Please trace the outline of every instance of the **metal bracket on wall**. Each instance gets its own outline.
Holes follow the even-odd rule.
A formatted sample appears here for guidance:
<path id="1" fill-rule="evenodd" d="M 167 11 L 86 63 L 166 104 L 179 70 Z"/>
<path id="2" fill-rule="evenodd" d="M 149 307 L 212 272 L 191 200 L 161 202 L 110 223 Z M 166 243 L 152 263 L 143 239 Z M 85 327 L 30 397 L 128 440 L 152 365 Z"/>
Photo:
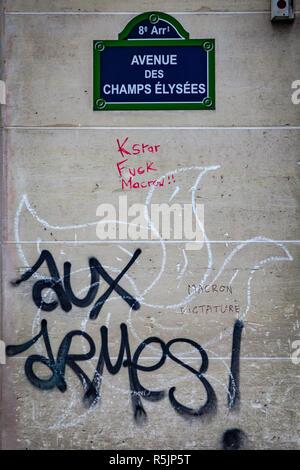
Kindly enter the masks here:
<path id="1" fill-rule="evenodd" d="M 0 104 L 6 104 L 6 89 L 5 82 L 1 80 L 0 81 Z"/>
<path id="2" fill-rule="evenodd" d="M 290 22 L 294 20 L 295 16 L 294 9 L 294 1 L 292 0 L 271 0 L 271 21 L 273 22 L 282 21 L 286 21 Z"/>
<path id="3" fill-rule="evenodd" d="M 6 359 L 5 344 L 3 340 L 0 340 L 0 365 L 5 365 L 6 363 Z"/>

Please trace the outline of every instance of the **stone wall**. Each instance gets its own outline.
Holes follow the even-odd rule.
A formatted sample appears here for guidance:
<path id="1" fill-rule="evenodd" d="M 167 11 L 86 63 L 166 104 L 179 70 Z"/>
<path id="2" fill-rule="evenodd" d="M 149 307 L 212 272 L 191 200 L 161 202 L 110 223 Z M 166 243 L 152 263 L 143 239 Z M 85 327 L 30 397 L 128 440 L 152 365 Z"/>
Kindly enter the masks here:
<path id="1" fill-rule="evenodd" d="M 224 432 L 234 428 L 240 432 L 229 435 L 232 443 L 241 435 L 243 449 L 294 449 L 299 447 L 299 408 L 297 399 L 299 372 L 299 300 L 298 183 L 300 107 L 292 102 L 292 83 L 299 78 L 299 14 L 292 23 L 272 24 L 269 0 L 147 1 L 79 1 L 9 0 L 4 3 L 2 49 L 7 96 L 3 106 L 2 329 L 1 337 L 6 345 L 21 345 L 35 337 L 36 342 L 18 349 L 9 347 L 5 365 L 1 365 L 1 435 L 2 449 L 222 449 Z M 216 38 L 216 111 L 93 111 L 93 39 L 115 39 L 134 15 L 155 10 L 171 14 L 195 38 Z M 118 222 L 121 201 L 128 205 L 175 204 L 201 208 L 204 220 L 197 249 L 191 249 L 185 236 L 163 240 L 152 234 L 139 240 L 133 208 L 127 223 L 117 222 L 115 240 L 99 240 L 99 204 L 113 204 Z M 122 184 L 117 164 L 123 160 L 122 147 L 128 151 L 126 167 L 154 168 L 135 179 L 146 184 L 131 188 Z M 102 348 L 107 333 L 110 358 L 114 365 L 123 346 L 125 363 L 107 371 L 108 356 Z M 147 184 L 153 177 L 164 178 L 164 185 Z M 149 395 L 136 387 L 136 373 L 142 388 L 157 392 Z M 136 371 L 130 362 L 130 357 L 145 369 Z M 40 259 L 42 263 L 34 272 L 27 271 Z M 103 304 L 98 309 L 90 310 L 102 296 Z M 132 145 L 145 150 L 134 156 Z M 88 408 L 98 389 L 97 404 Z M 127 239 L 118 235 L 126 228 Z"/>

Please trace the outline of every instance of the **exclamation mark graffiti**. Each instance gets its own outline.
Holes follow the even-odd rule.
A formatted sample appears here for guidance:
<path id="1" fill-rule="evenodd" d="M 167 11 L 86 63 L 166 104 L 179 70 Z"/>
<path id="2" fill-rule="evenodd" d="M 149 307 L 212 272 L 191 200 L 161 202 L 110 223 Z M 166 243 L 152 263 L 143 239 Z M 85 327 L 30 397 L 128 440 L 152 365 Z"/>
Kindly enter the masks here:
<path id="1" fill-rule="evenodd" d="M 171 176 L 171 179 L 169 175 L 168 177 L 168 184 L 171 184 L 171 182 L 175 183 L 175 179 L 173 173 Z"/>
<path id="2" fill-rule="evenodd" d="M 243 322 L 239 320 L 234 323 L 233 331 L 231 364 L 229 380 L 228 393 L 227 397 L 228 399 L 228 410 L 238 409 L 240 394 L 239 386 L 240 366 L 240 352 Z M 246 440 L 246 435 L 240 428 L 232 428 L 226 430 L 223 435 L 223 450 L 237 450 L 245 446 Z"/>

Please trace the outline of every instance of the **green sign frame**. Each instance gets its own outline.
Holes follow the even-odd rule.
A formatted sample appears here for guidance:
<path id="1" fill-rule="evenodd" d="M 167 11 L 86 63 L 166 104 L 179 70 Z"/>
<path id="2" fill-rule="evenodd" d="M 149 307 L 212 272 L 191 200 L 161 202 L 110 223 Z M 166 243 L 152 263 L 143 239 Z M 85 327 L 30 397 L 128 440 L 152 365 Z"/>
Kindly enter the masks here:
<path id="1" fill-rule="evenodd" d="M 118 40 L 93 40 L 93 99 L 94 111 L 127 110 L 215 110 L 215 40 L 210 38 L 208 39 L 189 39 L 189 35 L 175 18 L 160 12 L 147 12 L 132 19 L 120 34 Z M 182 46 L 186 47 L 195 46 L 202 46 L 207 53 L 208 67 L 208 78 L 207 82 L 208 88 L 208 96 L 201 102 L 139 102 L 106 102 L 101 95 L 101 54 L 106 48 L 134 46 L 135 47 L 146 46 L 158 47 L 163 46 Z M 135 26 L 139 24 L 142 20 L 149 19 L 152 24 L 151 18 L 155 18 L 154 24 L 159 19 L 163 19 L 172 25 L 181 37 L 180 39 L 138 39 L 129 41 L 125 39 Z"/>

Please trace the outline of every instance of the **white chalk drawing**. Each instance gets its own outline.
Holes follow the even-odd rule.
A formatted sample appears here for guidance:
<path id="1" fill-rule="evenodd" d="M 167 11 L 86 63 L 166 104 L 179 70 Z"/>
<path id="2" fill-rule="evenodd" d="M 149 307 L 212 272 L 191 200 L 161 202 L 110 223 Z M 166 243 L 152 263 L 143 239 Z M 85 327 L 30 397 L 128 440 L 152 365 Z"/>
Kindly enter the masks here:
<path id="1" fill-rule="evenodd" d="M 201 285 L 206 284 L 210 287 L 220 279 L 222 275 L 229 276 L 226 284 L 231 285 L 239 278 L 241 270 L 237 268 L 234 262 L 237 256 L 243 255 L 248 246 L 253 250 L 253 265 L 246 280 L 245 297 L 245 304 L 237 318 L 245 321 L 251 309 L 252 301 L 251 290 L 254 276 L 269 263 L 293 261 L 293 258 L 283 243 L 261 236 L 254 237 L 237 244 L 225 258 L 221 266 L 217 267 L 214 261 L 212 244 L 209 239 L 203 226 L 197 216 L 196 207 L 196 194 L 200 189 L 202 178 L 210 172 L 218 170 L 220 165 L 206 167 L 198 166 L 176 169 L 162 175 L 159 179 L 166 178 L 171 175 L 178 176 L 188 174 L 193 183 L 188 190 L 191 194 L 192 207 L 196 222 L 200 227 L 203 234 L 204 245 L 203 250 L 190 252 L 181 248 L 179 242 L 178 257 L 174 262 L 174 288 L 178 294 L 181 283 L 188 271 L 190 256 L 202 256 L 205 249 L 207 258 L 206 268 L 201 278 L 197 279 L 197 284 Z M 130 284 L 134 295 L 141 305 L 139 316 L 143 315 L 143 307 L 153 312 L 152 320 L 156 327 L 164 330 L 177 331 L 183 330 L 183 326 L 169 326 L 163 323 L 163 317 L 158 321 L 155 317 L 155 311 L 178 312 L 179 308 L 190 304 L 197 296 L 193 293 L 184 296 L 174 303 L 168 304 L 157 302 L 153 303 L 149 300 L 156 287 L 155 300 L 160 296 L 158 288 L 166 270 L 168 259 L 168 246 L 152 224 L 149 214 L 148 208 L 152 201 L 154 196 L 161 188 L 152 186 L 146 197 L 145 204 L 145 218 L 158 240 L 157 245 L 160 250 L 160 256 L 158 273 L 154 275 L 150 282 L 141 289 L 128 272 L 123 276 Z M 33 242 L 24 240 L 20 236 L 20 224 L 22 218 L 28 218 L 28 214 L 44 229 L 49 229 L 60 233 L 69 232 L 74 233 L 74 241 L 78 243 L 78 235 L 81 229 L 95 229 L 100 220 L 74 225 L 63 226 L 51 224 L 37 213 L 27 195 L 23 194 L 15 215 L 14 226 L 14 235 L 19 257 L 25 269 L 31 267 L 25 254 L 24 247 Z M 49 429 L 59 429 L 74 426 L 94 409 L 85 410 L 74 418 L 74 408 L 78 399 L 78 390 L 70 388 L 71 395 L 68 406 L 59 420 L 49 425 Z M 219 359 L 223 364 L 226 371 L 226 381 L 230 372 L 227 362 L 212 350 L 211 346 L 232 334 L 232 321 L 229 326 L 201 345 L 211 355 Z M 138 313 L 129 308 L 127 315 L 127 319 L 123 316 L 131 332 L 141 343 L 144 339 L 139 336 L 135 328 L 135 317 Z M 276 253 L 259 260 L 255 252 L 260 242 L 271 246 L 272 250 L 276 249 Z M 118 253 L 131 257 L 135 248 L 131 249 L 130 245 L 123 246 L 120 242 L 115 247 L 115 259 L 119 265 Z M 33 319 L 32 328 L 32 336 L 36 335 L 39 330 L 41 318 L 41 309 L 37 310 Z M 129 390 L 121 389 L 112 385 L 104 373 L 103 380 L 119 393 L 129 396 Z M 168 197 L 169 202 L 180 196 L 181 188 L 178 183 L 174 191 Z M 103 265 L 108 272 L 120 274 L 120 266 Z M 160 357 L 160 349 L 151 345 L 147 345 L 154 358 Z M 212 376 L 206 376 L 217 383 L 228 392 L 228 385 Z M 180 353 L 186 360 L 194 360 L 189 349 Z M 89 318 L 88 313 L 81 322 L 82 331 L 86 331 Z M 43 243 L 40 237 L 36 237 L 36 249 L 39 254 Z M 120 297 L 111 295 L 106 302 L 109 310 L 109 302 L 119 301 Z M 88 284 L 75 293 L 79 296 L 88 290 L 91 285 Z M 112 320 L 112 313 L 108 311 L 105 322 L 107 328 Z M 72 275 L 85 271 L 89 272 L 89 266 L 72 271 Z M 187 374 L 177 379 L 177 384 L 186 380 L 191 376 Z M 34 347 L 40 354 L 42 346 L 37 342 Z M 140 256 L 137 266 L 142 270 L 144 266 Z M 45 300 L 53 294 L 50 289 L 44 295 Z M 38 279 L 46 278 L 38 273 L 32 275 Z M 94 365 L 90 364 L 92 373 L 94 372 Z M 72 244 L 68 241 L 64 241 L 65 245 Z M 66 314 L 68 322 L 71 314 Z M 61 238 L 56 244 L 62 244 Z M 133 246 L 139 246 L 138 240 Z M 124 223 L 118 220 L 111 222 Z M 60 254 L 66 254 L 61 249 Z M 129 222 L 128 225 L 137 226 Z M 162 197 L 161 192 L 158 197 Z M 101 259 L 101 250 L 99 257 Z"/>

